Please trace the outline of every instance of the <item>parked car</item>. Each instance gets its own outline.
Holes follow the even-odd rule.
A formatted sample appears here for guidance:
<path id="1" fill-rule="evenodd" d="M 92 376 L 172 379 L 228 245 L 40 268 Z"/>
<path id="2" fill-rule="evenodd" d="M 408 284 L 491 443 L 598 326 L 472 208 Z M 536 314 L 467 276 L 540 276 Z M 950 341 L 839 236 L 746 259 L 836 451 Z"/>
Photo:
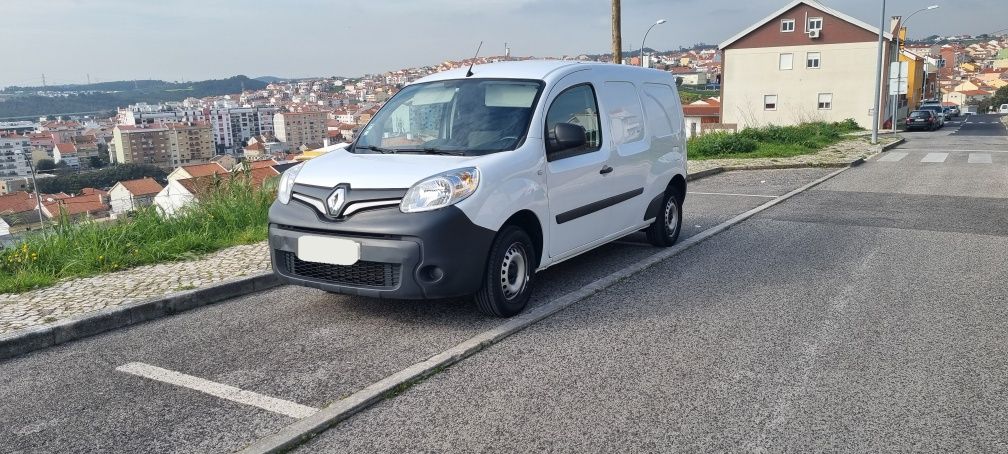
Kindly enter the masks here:
<path id="1" fill-rule="evenodd" d="M 941 105 L 931 104 L 926 104 L 921 106 L 920 110 L 927 110 L 931 111 L 935 114 L 938 125 L 937 128 L 943 127 L 945 122 L 945 116 L 944 109 Z"/>
<path id="2" fill-rule="evenodd" d="M 959 117 L 961 115 L 961 111 L 959 106 L 950 106 L 949 109 L 950 113 L 953 118 Z"/>
<path id="3" fill-rule="evenodd" d="M 686 150 L 682 110 L 673 76 L 667 72 L 629 66 L 555 61 L 526 61 L 489 64 L 431 75 L 404 87 L 377 112 L 352 144 L 286 170 L 279 183 L 278 195 L 269 212 L 269 241 L 273 268 L 281 281 L 333 292 L 394 299 L 430 299 L 472 295 L 481 311 L 494 316 L 512 316 L 526 307 L 536 272 L 641 229 L 654 246 L 671 246 L 679 238 L 686 187 Z"/>
<path id="4" fill-rule="evenodd" d="M 906 121 L 906 130 L 912 130 L 921 129 L 930 131 L 939 128 L 937 118 L 933 111 L 929 110 L 916 110 L 911 112 Z"/>
<path id="5" fill-rule="evenodd" d="M 1002 114 L 1008 114 L 1008 103 L 1002 105 L 1001 104 L 998 112 Z"/>

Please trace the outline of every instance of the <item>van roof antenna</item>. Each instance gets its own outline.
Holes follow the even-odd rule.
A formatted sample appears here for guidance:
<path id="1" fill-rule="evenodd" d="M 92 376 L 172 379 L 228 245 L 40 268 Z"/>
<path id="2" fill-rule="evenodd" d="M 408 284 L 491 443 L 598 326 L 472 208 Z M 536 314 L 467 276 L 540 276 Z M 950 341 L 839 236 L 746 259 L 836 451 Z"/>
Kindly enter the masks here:
<path id="1" fill-rule="evenodd" d="M 473 75 L 472 68 L 478 55 L 482 45 L 482 41 L 480 41 L 476 53 L 473 58 L 470 65 L 469 69 L 467 70 L 466 77 L 470 77 Z"/>

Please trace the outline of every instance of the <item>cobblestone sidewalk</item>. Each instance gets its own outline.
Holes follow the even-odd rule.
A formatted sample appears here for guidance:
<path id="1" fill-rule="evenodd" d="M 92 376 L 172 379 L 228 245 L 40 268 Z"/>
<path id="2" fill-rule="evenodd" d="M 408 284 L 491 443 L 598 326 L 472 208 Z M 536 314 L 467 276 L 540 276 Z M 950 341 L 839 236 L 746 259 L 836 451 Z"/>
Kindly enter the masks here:
<path id="1" fill-rule="evenodd" d="M 895 142 L 900 137 L 891 135 L 879 136 L 880 145 L 872 145 L 867 138 L 859 137 L 834 144 L 814 154 L 802 155 L 792 157 L 780 158 L 717 159 L 693 161 L 689 161 L 688 166 L 689 173 L 695 173 L 723 166 L 726 170 L 741 169 L 748 167 L 776 165 L 793 166 L 814 166 L 843 165 L 848 164 L 860 158 L 866 158 L 881 151 L 881 146 Z"/>
<path id="2" fill-rule="evenodd" d="M 122 271 L 84 278 L 70 279 L 49 287 L 18 294 L 0 294 L 0 334 L 55 321 L 83 313 L 199 287 L 224 280 L 271 269 L 266 241 L 254 244 L 232 247 L 208 255 L 196 260 L 142 266 Z"/>

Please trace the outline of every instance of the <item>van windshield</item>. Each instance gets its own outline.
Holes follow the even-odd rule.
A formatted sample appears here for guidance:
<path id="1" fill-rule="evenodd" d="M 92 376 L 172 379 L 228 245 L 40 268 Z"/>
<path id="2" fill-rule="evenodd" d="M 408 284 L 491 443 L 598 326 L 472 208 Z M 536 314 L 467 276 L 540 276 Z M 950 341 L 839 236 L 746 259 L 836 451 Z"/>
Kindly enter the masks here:
<path id="1" fill-rule="evenodd" d="M 523 141 L 528 131 L 533 111 L 544 85 L 542 81 L 505 79 L 460 79 L 416 84 L 405 87 L 383 107 L 361 132 L 352 149 L 354 153 L 414 153 L 468 155 L 478 155 L 515 149 Z"/>

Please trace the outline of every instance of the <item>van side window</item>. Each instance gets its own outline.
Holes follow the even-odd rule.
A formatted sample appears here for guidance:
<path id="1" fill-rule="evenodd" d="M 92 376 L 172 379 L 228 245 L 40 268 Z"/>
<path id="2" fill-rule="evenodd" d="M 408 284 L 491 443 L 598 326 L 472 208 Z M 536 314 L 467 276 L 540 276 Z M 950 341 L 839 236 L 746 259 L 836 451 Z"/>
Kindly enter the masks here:
<path id="1" fill-rule="evenodd" d="M 609 122 L 611 137 L 611 144 L 615 145 L 630 144 L 644 139 L 644 115 L 636 87 L 631 82 L 615 81 L 605 82 L 606 88 L 603 94 L 606 108 L 606 116 Z"/>
<path id="2" fill-rule="evenodd" d="M 582 147 L 562 152 L 562 156 L 558 156 L 549 160 L 565 158 L 600 150 L 601 138 L 599 115 L 595 93 L 590 84 L 581 84 L 567 89 L 554 99 L 546 115 L 546 138 L 558 123 L 569 123 L 585 128 L 586 144 Z"/>
<path id="3" fill-rule="evenodd" d="M 676 107 L 670 104 L 674 102 L 675 94 L 669 85 L 650 83 L 644 83 L 642 91 L 642 96 L 644 103 L 647 116 L 647 123 L 653 137 L 660 138 L 670 136 L 678 132 L 682 128 L 671 119 L 676 118 L 672 112 L 676 111 Z"/>

